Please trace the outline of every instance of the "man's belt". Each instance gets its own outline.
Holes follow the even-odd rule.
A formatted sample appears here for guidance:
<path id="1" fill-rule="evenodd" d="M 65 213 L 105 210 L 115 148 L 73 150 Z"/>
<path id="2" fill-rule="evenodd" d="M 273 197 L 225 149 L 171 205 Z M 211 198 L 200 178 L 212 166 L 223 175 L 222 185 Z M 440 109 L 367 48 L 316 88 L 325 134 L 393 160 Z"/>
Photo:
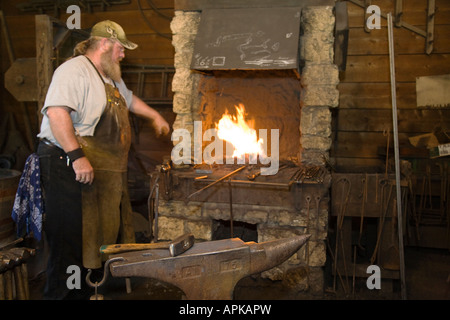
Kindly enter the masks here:
<path id="1" fill-rule="evenodd" d="M 55 144 L 46 138 L 42 138 L 39 140 L 48 146 L 53 147 L 55 147 L 61 149 L 60 147 L 59 147 Z"/>

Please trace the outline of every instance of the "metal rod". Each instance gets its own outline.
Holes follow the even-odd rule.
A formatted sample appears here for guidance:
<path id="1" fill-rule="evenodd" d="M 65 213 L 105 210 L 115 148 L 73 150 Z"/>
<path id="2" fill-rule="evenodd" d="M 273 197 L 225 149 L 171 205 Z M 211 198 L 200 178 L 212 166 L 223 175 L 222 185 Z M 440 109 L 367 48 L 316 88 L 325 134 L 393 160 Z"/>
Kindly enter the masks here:
<path id="1" fill-rule="evenodd" d="M 392 105 L 393 125 L 394 141 L 395 163 L 396 185 L 397 207 L 398 231 L 399 252 L 400 264 L 401 292 L 402 299 L 406 300 L 406 288 L 405 275 L 404 256 L 403 237 L 402 206 L 401 197 L 400 174 L 399 148 L 398 137 L 397 111 L 396 98 L 395 62 L 394 59 L 394 51 L 393 30 L 391 12 L 387 14 L 388 21 L 388 33 L 389 47 L 390 69 L 391 87 Z"/>
<path id="2" fill-rule="evenodd" d="M 230 238 L 233 238 L 234 236 L 233 223 L 234 218 L 233 217 L 233 206 L 232 191 L 231 176 L 228 181 L 229 191 L 229 196 L 230 214 Z"/>
<path id="3" fill-rule="evenodd" d="M 231 180 L 231 184 L 234 185 L 243 185 L 256 186 L 271 187 L 279 189 L 289 189 L 291 185 L 295 183 L 294 181 L 287 183 L 278 183 L 254 181 L 238 180 Z M 215 180 L 198 177 L 196 177 L 194 181 L 195 182 L 215 182 L 213 181 Z"/>
<path id="4" fill-rule="evenodd" d="M 241 167 L 226 175 L 210 184 L 199 190 L 191 194 L 187 197 L 188 199 L 197 194 L 214 185 L 229 177 L 238 172 L 244 169 L 246 167 L 245 165 Z"/>

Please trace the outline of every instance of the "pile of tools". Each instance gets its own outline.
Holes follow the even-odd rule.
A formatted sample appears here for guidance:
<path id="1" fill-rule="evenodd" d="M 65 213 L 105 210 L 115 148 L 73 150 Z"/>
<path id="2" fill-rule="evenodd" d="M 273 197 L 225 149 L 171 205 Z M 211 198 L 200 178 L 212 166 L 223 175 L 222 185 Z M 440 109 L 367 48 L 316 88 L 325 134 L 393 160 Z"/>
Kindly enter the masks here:
<path id="1" fill-rule="evenodd" d="M 313 183 L 311 182 L 319 183 L 323 183 L 325 177 L 328 172 L 328 171 L 325 167 L 321 166 L 301 166 L 295 173 L 291 178 L 291 181 L 298 183 Z"/>
<path id="2" fill-rule="evenodd" d="M 0 300 L 28 300 L 30 297 L 29 293 L 28 276 L 27 262 L 29 258 L 35 255 L 35 249 L 20 247 L 15 247 L 13 248 L 0 250 Z"/>

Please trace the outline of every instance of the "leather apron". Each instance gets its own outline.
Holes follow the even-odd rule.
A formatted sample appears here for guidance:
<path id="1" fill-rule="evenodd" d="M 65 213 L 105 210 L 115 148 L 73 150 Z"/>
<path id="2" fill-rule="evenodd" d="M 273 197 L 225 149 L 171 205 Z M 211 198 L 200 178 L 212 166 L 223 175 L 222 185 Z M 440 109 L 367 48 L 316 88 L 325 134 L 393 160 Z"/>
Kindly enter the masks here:
<path id="1" fill-rule="evenodd" d="M 132 209 L 128 193 L 127 176 L 128 153 L 131 145 L 131 129 L 129 121 L 128 109 L 125 100 L 116 87 L 106 83 L 92 62 L 88 59 L 97 72 L 105 87 L 107 103 L 96 127 L 93 136 L 78 137 L 84 152 L 94 169 L 94 182 L 90 185 L 82 185 L 83 263 L 84 267 L 93 269 L 100 268 L 107 257 L 103 257 L 98 250 L 103 244 L 125 243 L 135 243 L 135 237 L 132 222 Z"/>

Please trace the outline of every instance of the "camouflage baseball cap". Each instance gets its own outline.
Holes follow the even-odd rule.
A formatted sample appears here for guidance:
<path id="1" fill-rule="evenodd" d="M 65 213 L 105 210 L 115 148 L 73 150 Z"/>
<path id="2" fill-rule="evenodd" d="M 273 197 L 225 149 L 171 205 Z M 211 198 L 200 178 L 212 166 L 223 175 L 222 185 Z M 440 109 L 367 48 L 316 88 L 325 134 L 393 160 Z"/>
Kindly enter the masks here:
<path id="1" fill-rule="evenodd" d="M 126 48 L 132 50 L 138 47 L 138 45 L 128 40 L 125 33 L 123 29 L 120 25 L 113 21 L 109 20 L 105 20 L 98 23 L 93 26 L 91 30 L 91 36 L 96 36 L 108 38 L 115 39 Z"/>

